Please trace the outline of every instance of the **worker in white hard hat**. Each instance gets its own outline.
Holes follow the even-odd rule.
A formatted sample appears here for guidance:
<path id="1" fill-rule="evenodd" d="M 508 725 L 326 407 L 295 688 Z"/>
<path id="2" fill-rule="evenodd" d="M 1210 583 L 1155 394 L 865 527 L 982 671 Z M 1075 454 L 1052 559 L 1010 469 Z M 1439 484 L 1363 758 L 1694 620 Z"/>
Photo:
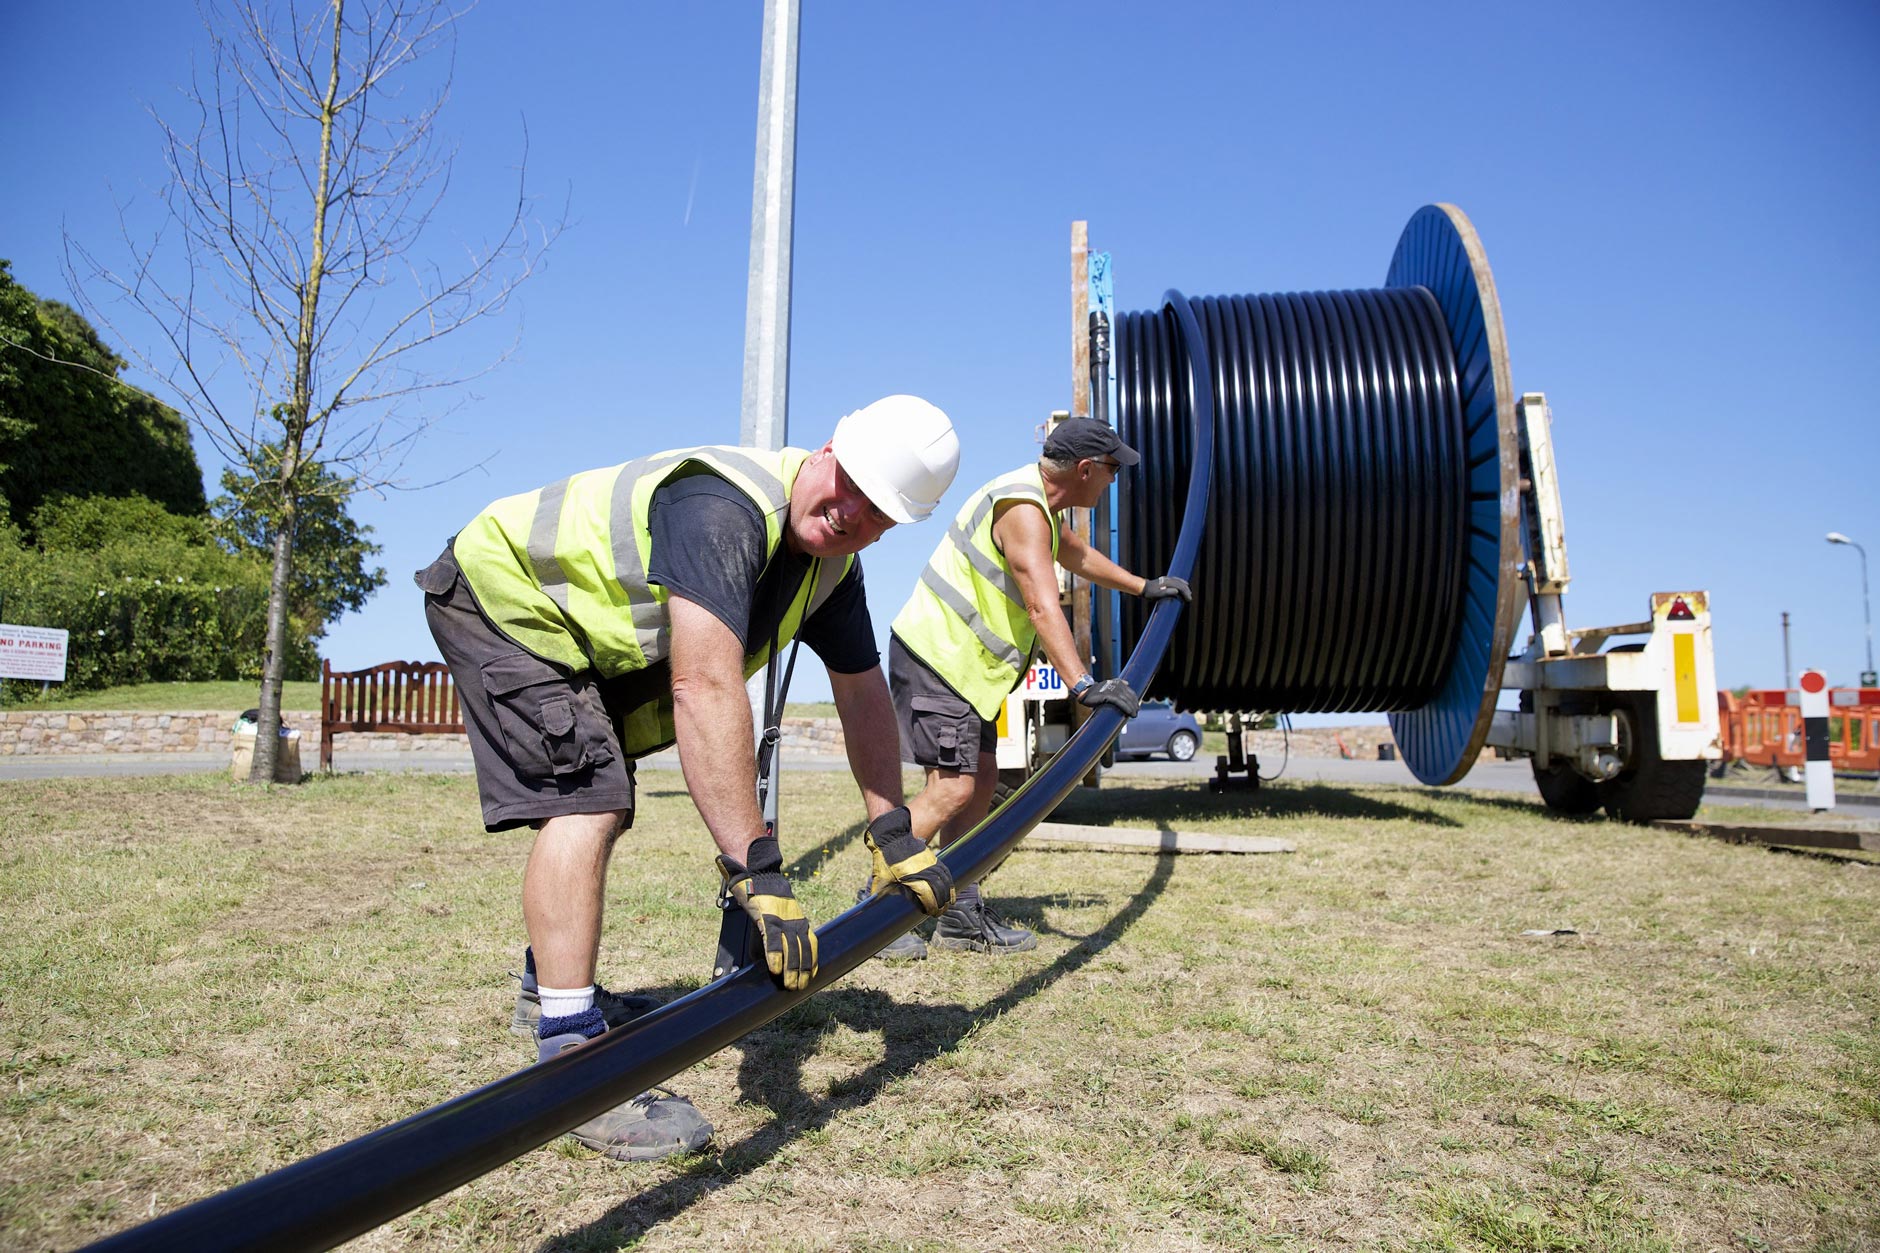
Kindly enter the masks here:
<path id="1" fill-rule="evenodd" d="M 748 914 L 772 975 L 790 989 L 806 987 L 817 971 L 816 937 L 783 872 L 783 857 L 758 808 L 753 723 L 746 682 L 794 637 L 824 660 L 868 820 L 901 809 L 903 797 L 895 719 L 869 616 L 858 554 L 894 525 L 926 519 L 954 479 L 960 447 L 948 417 L 927 400 L 897 394 L 844 416 L 818 450 L 699 447 L 663 452 L 493 502 L 458 532 L 437 561 L 417 574 L 431 630 L 451 671 L 472 749 L 485 825 L 491 832 L 527 825 L 536 831 L 522 886 L 528 945 L 512 1026 L 535 1037 L 541 1060 L 614 1029 L 656 1002 L 613 994 L 595 982 L 606 872 L 615 841 L 634 819 L 634 759 L 676 743 L 688 790 L 714 842 L 724 891 Z M 582 1143 L 621 1160 L 648 1160 L 704 1146 L 711 1126 L 686 1098 L 654 1091 L 589 1121 L 571 1133 Z M 932 915 L 952 901 L 951 876 L 920 840 L 869 837 L 878 876 L 899 884 Z"/>

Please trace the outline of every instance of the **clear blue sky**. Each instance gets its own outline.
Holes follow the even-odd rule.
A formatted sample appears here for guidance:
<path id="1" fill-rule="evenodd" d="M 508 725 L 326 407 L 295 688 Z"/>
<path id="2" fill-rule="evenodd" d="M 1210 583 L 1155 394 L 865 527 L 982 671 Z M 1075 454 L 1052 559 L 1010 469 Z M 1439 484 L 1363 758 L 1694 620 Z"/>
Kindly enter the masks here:
<path id="1" fill-rule="evenodd" d="M 1880 11 L 1870 3 L 1513 5 L 1024 3 L 870 4 L 804 0 L 798 129 L 791 442 L 819 445 L 841 413 L 889 391 L 925 394 L 952 414 L 966 448 L 954 495 L 1034 455 L 1034 427 L 1069 401 L 1069 224 L 1087 218 L 1093 247 L 1112 253 L 1120 308 L 1146 309 L 1171 285 L 1194 295 L 1379 286 L 1402 225 L 1425 202 L 1458 203 L 1480 231 L 1500 289 L 1517 389 L 1545 391 L 1553 404 L 1574 581 L 1567 612 L 1577 626 L 1638 620 L 1653 589 L 1710 589 L 1721 683 L 1775 685 L 1782 679 L 1781 611 L 1793 613 L 1793 660 L 1852 684 L 1864 654 L 1859 559 L 1822 538 L 1837 529 L 1867 543 L 1880 578 L 1880 231 Z M 431 243 L 440 253 L 496 223 L 527 124 L 530 183 L 572 206 L 572 225 L 518 301 L 519 355 L 466 394 L 420 447 L 417 482 L 487 463 L 446 486 L 357 501 L 355 515 L 375 528 L 390 584 L 332 631 L 326 652 L 341 666 L 435 656 L 408 576 L 489 499 L 658 448 L 737 438 L 761 7 L 757 0 L 683 5 L 486 0 L 463 20 L 445 133 L 461 145 L 450 211 Z M 70 299 L 60 272 L 61 227 L 111 256 L 117 200 L 141 223 L 164 173 L 148 106 L 173 110 L 204 39 L 192 6 L 117 0 L 13 0 L 0 7 L 0 140 L 9 180 L 0 202 L 0 254 L 40 294 Z M 902 527 L 866 557 L 878 628 L 885 632 L 938 528 Z M 827 691 L 819 671 L 798 679 L 801 696 Z M 465 337 L 466 362 L 502 336 Z"/>

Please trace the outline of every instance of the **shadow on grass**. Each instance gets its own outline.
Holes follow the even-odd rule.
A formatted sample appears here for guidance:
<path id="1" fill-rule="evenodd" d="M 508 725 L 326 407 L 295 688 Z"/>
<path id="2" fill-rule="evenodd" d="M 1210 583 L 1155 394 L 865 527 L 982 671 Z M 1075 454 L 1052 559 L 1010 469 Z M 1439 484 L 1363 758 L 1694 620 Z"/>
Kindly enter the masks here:
<path id="1" fill-rule="evenodd" d="M 1094 931 L 1081 933 L 1065 931 L 1048 924 L 1046 908 L 1065 910 L 1087 909 L 1098 903 L 1097 898 L 1060 892 L 1043 895 L 1011 897 L 989 888 L 985 895 L 1008 920 L 1040 935 L 1055 935 L 1074 942 L 1086 942 L 1103 936 L 1114 925 L 1113 921 L 1104 923 Z M 1157 853 L 1157 858 L 1166 858 L 1171 854 Z"/>
<path id="2" fill-rule="evenodd" d="M 1017 981 L 1001 995 L 974 1011 L 958 1004 L 934 1005 L 901 1002 L 881 990 L 837 987 L 812 998 L 744 1039 L 738 1083 L 743 1097 L 772 1109 L 775 1119 L 710 1157 L 701 1157 L 681 1175 L 626 1200 L 584 1228 L 542 1243 L 542 1253 L 577 1253 L 635 1242 L 651 1227 L 678 1214 L 703 1197 L 762 1166 L 795 1140 L 876 1099 L 889 1084 L 956 1048 L 978 1025 L 996 1020 L 1031 997 L 1077 971 L 1126 933 L 1164 890 L 1173 874 L 1175 855 L 1161 853 L 1148 880 L 1122 909 L 1074 948 Z M 867 1069 L 835 1082 L 824 1097 L 803 1090 L 803 1064 L 838 1026 L 883 1035 L 886 1056 Z M 612 1170 L 611 1164 L 596 1160 L 595 1170 Z"/>
<path id="3" fill-rule="evenodd" d="M 812 840 L 797 857 L 785 865 L 784 872 L 792 881 L 800 880 L 836 861 L 849 846 L 861 837 L 865 824 L 857 822 L 820 843 Z M 781 841 L 786 844 L 796 842 L 802 838 L 786 831 L 780 834 Z"/>
<path id="4" fill-rule="evenodd" d="M 1467 791 L 1466 786 L 1460 790 L 1443 793 L 1444 798 L 1451 803 L 1531 817 L 1537 816 L 1572 825 L 1599 824 L 1611 821 L 1599 811 L 1583 815 L 1568 814 L 1548 808 L 1540 797 L 1517 793 L 1504 793 L 1484 791 Z"/>
<path id="5" fill-rule="evenodd" d="M 1194 789 L 1136 788 L 1106 784 L 1098 794 L 1073 793 L 1052 815 L 1052 820 L 1107 825 L 1142 825 L 1161 827 L 1187 820 L 1322 818 L 1353 818 L 1452 827 L 1461 825 L 1453 819 L 1428 808 L 1403 804 L 1339 785 L 1268 785 L 1255 792 L 1211 793 L 1198 783 Z"/>

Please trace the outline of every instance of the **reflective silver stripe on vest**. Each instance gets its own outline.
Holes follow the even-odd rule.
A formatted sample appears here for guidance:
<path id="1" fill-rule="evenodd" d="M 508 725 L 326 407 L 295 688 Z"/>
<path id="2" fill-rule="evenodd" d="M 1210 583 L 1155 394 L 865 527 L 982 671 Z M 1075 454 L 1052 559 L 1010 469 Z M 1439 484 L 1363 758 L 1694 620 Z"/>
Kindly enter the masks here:
<path id="1" fill-rule="evenodd" d="M 765 491 L 771 513 L 787 507 L 789 498 L 783 484 L 772 471 L 761 467 L 734 449 L 720 448 L 710 448 L 710 455 L 720 461 L 743 469 L 747 477 Z"/>
<path id="2" fill-rule="evenodd" d="M 644 458 L 624 464 L 616 480 L 609 506 L 609 533 L 612 540 L 616 582 L 624 589 L 648 588 L 647 574 L 641 558 L 633 502 L 636 485 L 644 477 L 685 461 L 700 459 L 695 455 L 702 450 L 722 462 L 737 466 L 763 493 L 772 513 L 787 506 L 788 498 L 780 480 L 771 472 L 729 449 L 692 449 L 679 454 Z M 670 621 L 666 606 L 649 599 L 641 599 L 629 589 L 629 603 L 638 647 L 648 664 L 666 656 L 669 647 Z M 532 532 L 531 549 L 533 555 L 534 537 Z M 709 469 L 710 462 L 699 461 Z"/>
<path id="3" fill-rule="evenodd" d="M 980 617 L 975 607 L 945 578 L 944 574 L 930 563 L 922 570 L 921 583 L 938 596 L 942 603 L 968 626 L 981 644 L 1000 663 L 1020 672 L 1026 667 L 1027 655 L 995 634 Z"/>
<path id="4" fill-rule="evenodd" d="M 615 580 L 623 589 L 644 588 L 648 586 L 640 551 L 633 507 L 635 485 L 644 476 L 686 459 L 681 456 L 645 458 L 625 464 L 616 479 L 609 505 L 609 532 L 615 569 Z M 669 617 L 663 605 L 651 600 L 642 600 L 629 590 L 629 604 L 637 645 L 648 665 L 666 655 L 669 641 Z"/>
<path id="5" fill-rule="evenodd" d="M 543 592 L 566 614 L 568 610 L 566 577 L 555 555 L 555 543 L 559 528 L 559 520 L 570 479 L 564 479 L 541 489 L 526 546 L 533 577 Z"/>
<path id="6" fill-rule="evenodd" d="M 847 563 L 838 559 L 824 559 L 818 558 L 819 567 L 816 577 L 816 583 L 803 616 L 805 621 L 822 607 L 834 593 L 846 572 Z"/>
<path id="7" fill-rule="evenodd" d="M 970 541 L 970 537 L 955 524 L 949 529 L 948 537 L 958 551 L 963 554 L 976 574 L 1020 610 L 1026 609 L 1021 589 L 1016 579 L 1002 563 L 986 554 Z"/>
<path id="8" fill-rule="evenodd" d="M 963 528 L 969 534 L 974 533 L 999 503 L 1009 500 L 1025 500 L 1036 504 L 1045 512 L 1048 522 L 1051 518 L 1049 506 L 1043 493 L 1026 485 L 1012 485 L 1011 490 L 983 497 Z"/>
<path id="9" fill-rule="evenodd" d="M 1009 493 L 1003 493 L 996 499 L 990 495 L 982 499 L 963 526 L 956 519 L 949 529 L 948 538 L 965 557 L 977 575 L 1021 611 L 1027 609 L 1021 587 L 1003 563 L 980 550 L 971 538 L 1000 502 L 1011 500 L 1019 500 L 1035 503 L 1045 512 L 1048 525 L 1052 520 L 1048 505 L 1042 493 L 1020 485 Z M 1055 559 L 1056 537 L 1054 533 L 1052 547 Z"/>

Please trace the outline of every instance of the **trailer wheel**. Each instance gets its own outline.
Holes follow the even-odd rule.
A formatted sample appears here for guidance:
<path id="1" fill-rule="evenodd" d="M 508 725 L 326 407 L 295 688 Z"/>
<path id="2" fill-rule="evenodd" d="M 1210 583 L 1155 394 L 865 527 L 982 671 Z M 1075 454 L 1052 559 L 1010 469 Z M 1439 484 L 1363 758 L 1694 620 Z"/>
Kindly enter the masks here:
<path id="1" fill-rule="evenodd" d="M 1598 812 L 1604 802 L 1598 783 L 1582 775 L 1570 765 L 1558 764 L 1543 768 L 1536 759 L 1531 759 L 1534 778 L 1538 789 L 1548 809 L 1567 816 L 1583 817 Z"/>
<path id="2" fill-rule="evenodd" d="M 1642 824 L 1661 819 L 1690 819 L 1699 808 L 1707 780 L 1707 763 L 1701 759 L 1668 761 L 1659 756 L 1656 694 L 1615 692 L 1609 695 L 1615 712 L 1620 715 L 1621 746 L 1628 764 L 1617 777 L 1597 786 L 1607 814 L 1615 820 Z"/>
<path id="3" fill-rule="evenodd" d="M 1584 817 L 1598 812 L 1603 802 L 1598 783 L 1581 774 L 1565 761 L 1544 766 L 1536 756 L 1529 759 L 1536 785 L 1548 809 L 1565 816 Z M 1570 695 L 1561 701 L 1561 710 L 1566 713 L 1591 712 Z M 1523 691 L 1519 697 L 1519 707 L 1524 712 L 1532 712 L 1534 707 L 1533 692 Z"/>

